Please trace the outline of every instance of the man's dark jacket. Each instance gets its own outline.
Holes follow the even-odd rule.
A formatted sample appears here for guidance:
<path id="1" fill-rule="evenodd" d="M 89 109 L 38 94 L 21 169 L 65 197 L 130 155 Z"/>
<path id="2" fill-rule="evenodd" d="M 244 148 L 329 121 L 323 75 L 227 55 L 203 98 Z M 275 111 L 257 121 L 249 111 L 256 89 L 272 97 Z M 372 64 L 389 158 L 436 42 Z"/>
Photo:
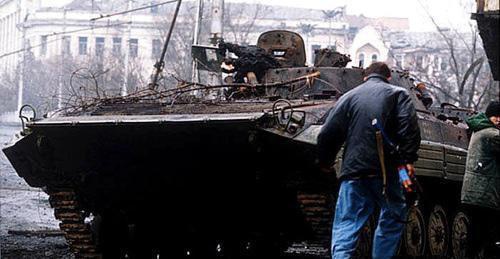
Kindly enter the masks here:
<path id="1" fill-rule="evenodd" d="M 484 113 L 479 114 L 470 118 L 466 121 L 470 129 L 473 133 L 469 143 L 466 167 L 461 194 L 461 202 L 467 204 L 494 209 L 500 212 L 500 132 Z"/>
<path id="2" fill-rule="evenodd" d="M 320 163 L 329 164 L 334 160 L 343 143 L 345 142 L 341 171 L 339 175 L 341 179 L 366 175 L 381 175 L 381 169 L 376 140 L 376 128 L 371 124 L 375 118 L 383 128 L 392 142 L 399 146 L 399 155 L 391 155 L 389 146 L 385 142 L 386 167 L 389 173 L 393 174 L 397 165 L 411 163 L 417 160 L 417 151 L 419 147 L 421 138 L 415 108 L 406 89 L 389 84 L 385 78 L 378 74 L 371 74 L 364 83 L 343 95 L 329 115 L 318 137 L 318 147 Z"/>

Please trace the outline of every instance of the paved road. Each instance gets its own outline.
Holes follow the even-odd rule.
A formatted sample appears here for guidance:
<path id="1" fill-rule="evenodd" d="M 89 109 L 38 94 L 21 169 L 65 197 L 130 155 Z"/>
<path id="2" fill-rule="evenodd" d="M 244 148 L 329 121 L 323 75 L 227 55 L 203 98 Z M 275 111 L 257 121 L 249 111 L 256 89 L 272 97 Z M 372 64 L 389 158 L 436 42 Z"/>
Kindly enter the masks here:
<path id="1" fill-rule="evenodd" d="M 18 177 L 3 152 L 0 152 L 0 250 L 2 259 L 37 258 L 73 258 L 67 247 L 64 237 L 59 235 L 51 236 L 45 236 L 40 234 L 58 230 L 58 221 L 53 218 L 53 211 L 48 204 L 48 195 L 39 189 L 29 187 L 22 178 Z M 15 134 L 20 131 L 20 126 L 12 125 L 4 125 L 0 124 L 0 148 L 4 147 L 6 143 L 10 142 Z"/>

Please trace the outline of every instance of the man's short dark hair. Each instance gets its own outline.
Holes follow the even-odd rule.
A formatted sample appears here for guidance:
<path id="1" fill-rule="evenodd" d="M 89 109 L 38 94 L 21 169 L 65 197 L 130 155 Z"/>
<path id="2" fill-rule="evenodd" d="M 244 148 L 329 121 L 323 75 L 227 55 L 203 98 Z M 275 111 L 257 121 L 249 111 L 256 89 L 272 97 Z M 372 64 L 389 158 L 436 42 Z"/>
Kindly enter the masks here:
<path id="1" fill-rule="evenodd" d="M 363 75 L 366 76 L 367 76 L 373 73 L 379 74 L 387 78 L 391 77 L 391 72 L 388 66 L 383 62 L 375 62 L 373 63 L 363 71 Z"/>

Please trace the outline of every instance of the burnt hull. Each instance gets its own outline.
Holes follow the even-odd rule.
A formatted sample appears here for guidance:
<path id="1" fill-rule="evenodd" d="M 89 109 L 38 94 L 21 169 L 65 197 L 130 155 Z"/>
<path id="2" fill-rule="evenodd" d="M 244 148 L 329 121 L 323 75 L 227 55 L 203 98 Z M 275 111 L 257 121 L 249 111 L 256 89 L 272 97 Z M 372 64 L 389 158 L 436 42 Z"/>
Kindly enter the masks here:
<path id="1" fill-rule="evenodd" d="M 123 225 L 140 225 L 141 230 L 148 233 L 140 239 L 147 238 L 153 246 L 158 242 L 169 242 L 175 239 L 187 239 L 186 243 L 193 243 L 191 238 L 229 239 L 240 240 L 255 238 L 255 233 L 267 233 L 279 240 L 284 233 L 293 236 L 314 236 L 313 229 L 308 225 L 300 211 L 297 194 L 301 180 L 298 174 L 306 168 L 313 168 L 309 160 L 298 154 L 312 154 L 303 146 L 271 134 L 262 134 L 257 125 L 263 114 L 229 115 L 220 116 L 215 115 L 186 120 L 169 121 L 164 118 L 150 121 L 127 120 L 126 116 L 118 120 L 108 121 L 97 116 L 87 121 L 83 117 L 76 122 L 69 118 L 44 121 L 30 125 L 31 133 L 3 150 L 16 170 L 31 186 L 44 188 L 49 194 L 63 190 L 73 190 L 78 198 L 79 210 L 123 222 Z M 263 146 L 279 148 L 282 152 L 278 153 Z M 314 182 L 312 173 L 309 182 Z M 290 184 L 293 177 L 295 184 Z"/>
<path id="2" fill-rule="evenodd" d="M 131 233 L 129 226 L 141 233 L 134 244 L 146 244 L 149 251 L 159 248 L 198 244 L 205 244 L 212 249 L 222 240 L 246 244 L 246 240 L 255 240 L 263 237 L 272 243 L 297 240 L 316 240 L 324 248 L 329 246 L 330 230 L 337 186 L 335 175 L 321 173 L 315 164 L 316 139 L 326 115 L 335 102 L 330 93 L 325 99 L 324 88 L 316 96 L 313 89 L 307 88 L 309 101 L 297 100 L 274 110 L 275 103 L 267 100 L 257 102 L 218 104 L 212 107 L 181 105 L 160 106 L 153 104 L 146 110 L 142 102 L 136 105 L 122 104 L 118 114 L 116 106 L 105 107 L 89 116 L 51 118 L 29 123 L 30 134 L 4 150 L 17 171 L 31 186 L 44 187 L 51 197 L 65 196 L 65 192 L 77 198 L 61 201 L 78 203 L 77 210 L 103 217 L 109 233 L 122 233 L 124 237 Z M 468 139 L 465 128 L 450 119 L 439 120 L 412 95 L 416 105 L 423 140 L 416 165 L 424 190 L 425 218 L 429 208 L 443 204 L 449 212 L 458 207 L 461 181 L 463 176 Z M 359 71 L 340 69 L 322 69 L 320 75 L 339 86 L 336 90 L 347 91 L 360 79 Z M 425 251 L 425 220 L 418 229 L 420 235 L 408 235 L 406 239 L 407 251 L 418 251 L 409 255 L 423 255 Z M 276 70 L 268 76 L 288 78 L 292 75 L 310 73 L 310 69 L 291 68 L 286 70 Z M 404 74 L 394 74 L 393 83 L 411 89 L 412 83 Z M 437 111 L 447 118 L 453 118 L 458 111 Z M 132 249 L 125 238 L 121 238 L 118 246 Z M 367 230 L 367 247 L 362 254 L 370 255 L 369 233 Z M 144 115 L 122 115 L 127 113 L 140 114 L 137 110 L 143 111 Z M 170 111 L 168 115 L 148 115 L 145 113 L 162 114 Z M 114 244 L 100 246 L 113 249 Z M 322 255 L 328 254 L 325 248 Z"/>
<path id="3" fill-rule="evenodd" d="M 32 133 L 22 139 L 4 151 L 16 170 L 31 186 L 49 188 L 73 188 L 84 196 L 83 205 L 91 211 L 97 211 L 117 206 L 124 209 L 146 203 L 152 197 L 161 197 L 163 203 L 174 204 L 180 198 L 189 200 L 189 194 L 210 190 L 201 199 L 223 188 L 227 190 L 235 186 L 241 188 L 252 183 L 252 176 L 244 171 L 251 172 L 254 151 L 249 141 L 250 135 L 255 123 L 249 118 L 218 121 L 146 122 L 117 123 L 102 121 L 95 121 L 73 125 L 59 121 L 57 124 L 35 124 L 31 126 Z"/>

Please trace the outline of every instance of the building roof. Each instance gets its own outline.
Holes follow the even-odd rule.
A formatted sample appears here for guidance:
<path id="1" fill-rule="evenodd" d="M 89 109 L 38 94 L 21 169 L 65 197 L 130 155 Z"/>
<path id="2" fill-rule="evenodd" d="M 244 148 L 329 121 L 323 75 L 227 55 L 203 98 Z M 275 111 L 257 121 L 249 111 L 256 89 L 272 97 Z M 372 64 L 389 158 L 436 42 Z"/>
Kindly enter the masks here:
<path id="1" fill-rule="evenodd" d="M 239 12 L 244 12 L 250 17 L 254 15 L 258 10 L 260 19 L 279 20 L 302 20 L 323 22 L 327 22 L 323 10 L 278 6 L 229 2 L 225 5 L 230 8 L 234 8 Z M 346 22 L 352 27 L 360 29 L 368 25 L 376 27 L 382 27 L 389 30 L 396 31 L 403 31 L 409 29 L 409 22 L 407 18 L 384 17 L 376 18 L 372 18 L 361 15 L 346 15 L 339 21 Z M 127 9 L 127 0 L 74 0 L 65 7 L 74 10 L 81 10 L 92 11 L 102 13 L 109 13 Z M 182 3 L 181 13 L 192 15 L 196 3 L 192 1 L 187 1 Z M 159 1 L 143 0 L 134 1 L 133 8 L 146 6 Z M 176 5 L 170 4 L 166 4 L 161 7 L 160 12 L 171 12 Z M 147 9 L 141 12 L 149 12 Z"/>
<path id="2" fill-rule="evenodd" d="M 386 60 L 389 49 L 385 45 L 382 36 L 377 29 L 369 25 L 362 28 L 356 35 L 349 49 L 351 57 L 356 58 L 357 51 L 367 45 L 370 45 L 378 51 L 380 55 L 380 60 Z"/>

